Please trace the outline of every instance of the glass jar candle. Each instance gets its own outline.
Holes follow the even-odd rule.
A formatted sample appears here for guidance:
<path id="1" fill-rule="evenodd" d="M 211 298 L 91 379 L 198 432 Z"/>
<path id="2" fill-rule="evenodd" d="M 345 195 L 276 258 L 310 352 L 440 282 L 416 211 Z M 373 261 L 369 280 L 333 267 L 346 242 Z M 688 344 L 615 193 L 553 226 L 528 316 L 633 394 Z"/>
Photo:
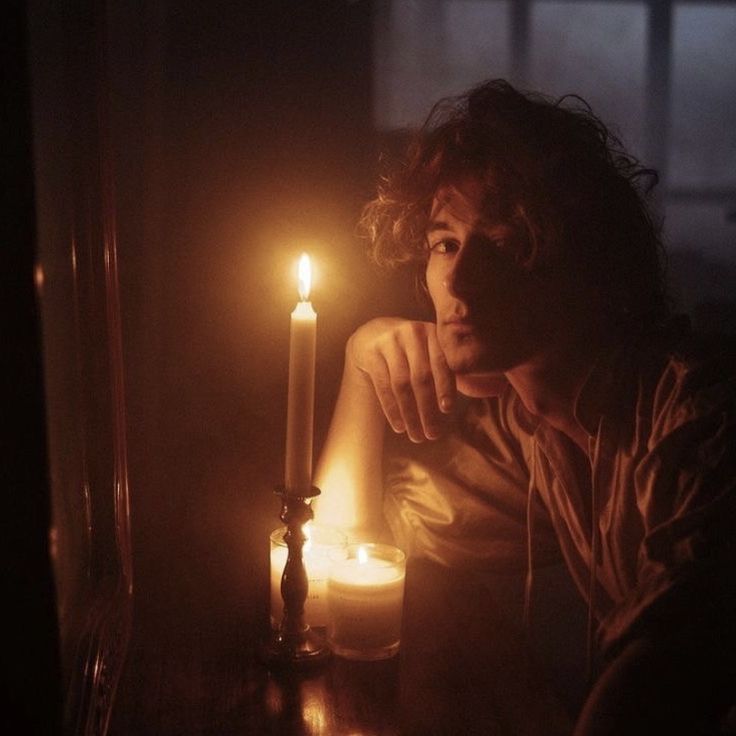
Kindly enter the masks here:
<path id="1" fill-rule="evenodd" d="M 328 610 L 327 639 L 333 652 L 348 659 L 375 660 L 388 658 L 396 654 L 399 648 L 403 606 L 406 558 L 403 552 L 395 547 L 383 544 L 355 544 L 333 554 L 327 586 Z"/>
<path id="2" fill-rule="evenodd" d="M 331 554 L 344 549 L 347 543 L 345 535 L 336 529 L 308 523 L 305 527 L 306 540 L 303 547 L 302 554 L 308 581 L 308 594 L 305 603 L 305 621 L 312 627 L 325 627 L 327 623 L 327 581 L 331 560 Z M 281 592 L 281 581 L 289 550 L 284 540 L 285 526 L 274 530 L 270 535 L 271 625 L 273 629 L 278 629 L 283 615 L 283 600 Z"/>

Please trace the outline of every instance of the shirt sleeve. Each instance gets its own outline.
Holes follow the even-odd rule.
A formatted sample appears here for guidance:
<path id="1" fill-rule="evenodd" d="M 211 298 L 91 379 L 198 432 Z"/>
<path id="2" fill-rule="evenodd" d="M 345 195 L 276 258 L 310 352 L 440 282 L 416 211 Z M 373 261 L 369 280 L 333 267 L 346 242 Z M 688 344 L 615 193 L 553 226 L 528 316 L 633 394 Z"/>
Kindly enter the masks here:
<path id="1" fill-rule="evenodd" d="M 519 442 L 507 426 L 500 398 L 469 401 L 463 405 L 450 430 L 439 440 L 418 445 L 411 444 L 402 436 L 392 438 L 386 453 L 384 510 L 387 521 L 397 543 L 410 555 L 424 557 L 447 566 L 507 573 L 523 572 L 527 565 L 527 503 L 529 474 Z M 530 511 L 534 516 L 534 565 L 550 564 L 560 560 L 559 549 L 545 509 L 536 497 Z"/>
<path id="2" fill-rule="evenodd" d="M 615 648 L 629 638 L 642 634 L 655 639 L 682 636 L 685 630 L 688 637 L 721 636 L 726 626 L 730 631 L 736 618 L 736 385 L 733 378 L 714 378 L 714 372 L 708 368 L 673 364 L 660 382 L 654 402 L 650 440 L 635 475 L 636 499 L 644 526 L 644 538 L 639 550 L 637 586 L 627 598 L 603 623 L 601 630 L 603 649 Z"/>

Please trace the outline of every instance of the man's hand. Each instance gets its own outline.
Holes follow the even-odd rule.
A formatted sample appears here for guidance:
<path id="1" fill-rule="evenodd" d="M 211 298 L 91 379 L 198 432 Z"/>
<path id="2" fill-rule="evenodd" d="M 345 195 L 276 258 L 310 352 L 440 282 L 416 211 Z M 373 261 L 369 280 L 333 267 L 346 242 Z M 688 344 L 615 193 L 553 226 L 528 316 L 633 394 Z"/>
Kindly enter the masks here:
<path id="1" fill-rule="evenodd" d="M 370 381 L 385 416 L 394 431 L 405 432 L 414 443 L 428 439 L 435 439 L 440 435 L 443 415 L 452 412 L 456 397 L 455 377 L 448 367 L 437 340 L 434 323 L 411 321 L 395 318 L 377 318 L 363 325 L 349 339 L 346 349 L 346 374 Z"/>
<path id="2" fill-rule="evenodd" d="M 378 318 L 366 323 L 351 336 L 346 347 L 345 369 L 332 420 L 315 472 L 315 484 L 323 491 L 316 503 L 318 523 L 348 529 L 353 539 L 375 538 L 383 523 L 382 493 L 383 481 L 383 446 L 386 418 L 395 432 L 405 432 L 414 443 L 439 437 L 444 415 L 453 411 L 457 392 L 454 374 L 450 371 L 437 340 L 435 324 L 394 318 Z M 481 374 L 458 378 L 458 387 L 478 395 L 488 395 L 491 377 Z"/>

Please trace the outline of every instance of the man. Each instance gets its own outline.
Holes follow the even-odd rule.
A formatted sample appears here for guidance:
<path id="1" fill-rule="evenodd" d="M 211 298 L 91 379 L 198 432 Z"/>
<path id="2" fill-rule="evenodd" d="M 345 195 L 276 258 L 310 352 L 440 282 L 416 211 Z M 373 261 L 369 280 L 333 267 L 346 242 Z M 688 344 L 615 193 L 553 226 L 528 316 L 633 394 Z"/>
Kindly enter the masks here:
<path id="1" fill-rule="evenodd" d="M 590 110 L 520 93 L 503 81 L 492 81 L 437 107 L 413 144 L 404 165 L 386 178 L 363 217 L 378 262 L 415 264 L 435 312 L 434 323 L 378 318 L 361 327 L 348 341 L 343 382 L 316 480 L 324 492 L 317 517 L 362 532 L 380 525 L 384 422 L 416 443 L 442 437 L 434 464 L 420 484 L 437 505 L 424 504 L 410 476 L 398 469 L 386 493 L 396 492 L 394 528 L 412 527 L 414 547 L 450 564 L 466 564 L 476 546 L 486 544 L 487 560 L 501 563 L 521 554 L 528 566 L 527 597 L 531 594 L 535 564 L 552 529 L 567 566 L 588 607 L 589 660 L 599 660 L 598 675 L 577 720 L 575 734 L 716 733 L 734 697 L 736 596 L 736 391 L 733 352 L 704 343 L 668 314 L 658 232 L 648 211 L 643 183 L 656 175 L 638 166 Z M 491 512 L 485 536 L 472 522 L 480 493 Z M 466 488 L 474 501 L 469 514 L 452 497 Z M 465 558 L 460 545 L 464 524 L 473 541 Z M 436 524 L 440 506 L 448 518 Z"/>

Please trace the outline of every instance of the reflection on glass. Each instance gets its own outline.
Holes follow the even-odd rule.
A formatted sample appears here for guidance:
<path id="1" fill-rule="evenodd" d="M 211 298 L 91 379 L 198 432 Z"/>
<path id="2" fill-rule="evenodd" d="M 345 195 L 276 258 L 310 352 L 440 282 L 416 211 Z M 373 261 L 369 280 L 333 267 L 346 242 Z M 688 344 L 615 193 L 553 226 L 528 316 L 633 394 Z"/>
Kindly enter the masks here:
<path id="1" fill-rule="evenodd" d="M 107 93 L 101 40 L 84 12 L 55 15 L 42 3 L 31 3 L 30 22 L 36 173 L 38 275 L 42 323 L 52 508 L 51 550 L 57 595 L 65 708 L 65 733 L 76 736 L 105 736 L 129 641 L 132 616 L 132 586 L 123 351 L 116 242 L 116 217 L 110 143 L 105 124 Z"/>
<path id="2" fill-rule="evenodd" d="M 675 7 L 672 49 L 673 53 L 669 173 L 673 186 L 714 187 L 736 184 L 736 61 L 736 5 L 706 5 L 677 3 Z"/>
<path id="3" fill-rule="evenodd" d="M 491 77 L 509 76 L 509 3 L 501 0 L 394 0 L 381 4 L 376 16 L 374 36 L 374 121 L 378 129 L 387 130 L 419 125 L 425 118 L 432 104 L 445 95 L 458 94 L 474 84 Z"/>
<path id="4" fill-rule="evenodd" d="M 696 202 L 674 201 L 666 207 L 665 214 L 664 233 L 667 244 L 673 252 L 685 250 L 697 251 L 710 261 L 736 264 L 736 223 L 729 221 L 727 217 L 728 206 L 720 202 Z"/>
<path id="5" fill-rule="evenodd" d="M 616 131 L 628 149 L 637 156 L 643 156 L 646 46 L 646 9 L 643 3 L 555 2 L 532 2 L 529 71 L 529 86 L 554 96 L 572 93 L 579 94 L 592 106 L 594 112 Z"/>

